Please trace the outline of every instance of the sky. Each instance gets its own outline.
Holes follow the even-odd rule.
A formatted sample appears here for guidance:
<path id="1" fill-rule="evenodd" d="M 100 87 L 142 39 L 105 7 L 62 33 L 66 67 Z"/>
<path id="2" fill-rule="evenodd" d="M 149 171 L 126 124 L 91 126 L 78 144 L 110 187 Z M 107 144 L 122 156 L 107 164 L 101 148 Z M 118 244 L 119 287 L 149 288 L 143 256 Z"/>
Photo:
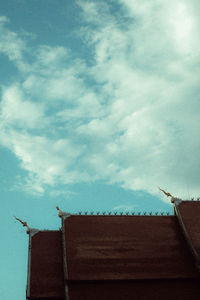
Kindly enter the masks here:
<path id="1" fill-rule="evenodd" d="M 5 300 L 18 300 L 25 299 L 27 268 L 28 238 L 24 229 L 14 218 L 14 215 L 28 222 L 31 227 L 42 229 L 60 229 L 60 223 L 55 206 L 58 205 L 62 210 L 74 213 L 80 211 L 145 212 L 172 212 L 172 206 L 157 187 L 160 186 L 179 198 L 186 199 L 200 197 L 200 140 L 199 136 L 200 126 L 199 110 L 200 92 L 200 20 L 199 16 L 200 4 L 199 0 L 94 0 L 76 0 L 72 1 L 56 0 L 9 0 L 0 2 L 0 184 L 1 208 L 0 225 L 1 246 L 0 251 L 0 297 Z"/>

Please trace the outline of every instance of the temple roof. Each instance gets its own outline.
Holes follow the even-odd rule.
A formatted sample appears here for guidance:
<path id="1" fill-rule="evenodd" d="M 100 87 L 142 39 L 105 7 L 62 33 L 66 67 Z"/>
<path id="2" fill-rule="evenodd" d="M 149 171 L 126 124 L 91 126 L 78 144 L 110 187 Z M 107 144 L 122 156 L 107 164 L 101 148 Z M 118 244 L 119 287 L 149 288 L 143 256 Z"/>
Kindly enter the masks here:
<path id="1" fill-rule="evenodd" d="M 63 223 L 64 239 L 64 256 L 67 269 L 66 276 L 66 280 L 114 280 L 155 279 L 162 278 L 166 279 L 177 278 L 192 278 L 196 277 L 196 270 L 180 229 L 177 219 L 172 216 L 72 216 L 65 219 Z"/>
<path id="2" fill-rule="evenodd" d="M 200 271 L 200 202 L 198 201 L 182 201 L 176 204 L 175 202 L 175 208 L 179 223 L 185 238 L 186 242 L 187 242 L 193 256 L 194 256 L 198 270 Z"/>
<path id="3" fill-rule="evenodd" d="M 199 253 L 199 228 L 200 202 L 194 201 L 175 201 L 174 205 L 176 213 L 174 216 L 159 216 L 87 215 L 71 215 L 67 213 L 62 214 L 62 227 L 60 231 L 30 231 L 29 266 L 27 292 L 27 299 L 75 300 L 122 299 L 131 299 L 133 292 L 137 299 L 161 299 L 168 299 L 166 295 L 173 299 L 199 299 L 200 290 L 197 257 Z"/>
<path id="4" fill-rule="evenodd" d="M 27 297 L 31 299 L 45 298 L 50 299 L 64 299 L 65 295 L 65 288 L 63 270 L 62 238 L 62 231 L 37 231 L 33 230 L 30 232 L 29 245 L 29 265 L 28 276 L 27 293 Z"/>

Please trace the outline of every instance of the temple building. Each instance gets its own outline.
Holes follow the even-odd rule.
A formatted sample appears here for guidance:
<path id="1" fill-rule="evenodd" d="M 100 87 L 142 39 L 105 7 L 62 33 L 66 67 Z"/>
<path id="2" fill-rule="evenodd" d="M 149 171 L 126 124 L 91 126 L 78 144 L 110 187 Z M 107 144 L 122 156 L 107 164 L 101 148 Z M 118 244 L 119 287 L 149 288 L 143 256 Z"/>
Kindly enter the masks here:
<path id="1" fill-rule="evenodd" d="M 173 199 L 174 215 L 154 214 L 143 215 L 127 214 L 76 214 L 64 213 L 58 208 L 62 223 L 61 230 L 56 231 L 38 230 L 29 228 L 29 250 L 27 292 L 27 299 L 34 300 L 142 300 L 193 300 L 200 299 L 200 201 L 183 201 L 177 198 Z"/>

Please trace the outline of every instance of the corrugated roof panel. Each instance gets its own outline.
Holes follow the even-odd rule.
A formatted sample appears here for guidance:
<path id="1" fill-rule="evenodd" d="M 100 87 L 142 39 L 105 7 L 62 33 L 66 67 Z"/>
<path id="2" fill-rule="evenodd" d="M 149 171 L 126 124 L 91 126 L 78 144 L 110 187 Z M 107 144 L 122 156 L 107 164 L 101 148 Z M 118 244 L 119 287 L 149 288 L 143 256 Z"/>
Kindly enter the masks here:
<path id="1" fill-rule="evenodd" d="M 176 217 L 172 216 L 93 216 L 76 216 L 74 215 L 63 220 L 64 253 L 65 261 L 66 280 L 120 280 L 143 279 L 154 279 L 161 278 L 165 279 L 180 278 L 195 278 L 197 273 L 194 267 L 192 259 L 179 227 Z"/>

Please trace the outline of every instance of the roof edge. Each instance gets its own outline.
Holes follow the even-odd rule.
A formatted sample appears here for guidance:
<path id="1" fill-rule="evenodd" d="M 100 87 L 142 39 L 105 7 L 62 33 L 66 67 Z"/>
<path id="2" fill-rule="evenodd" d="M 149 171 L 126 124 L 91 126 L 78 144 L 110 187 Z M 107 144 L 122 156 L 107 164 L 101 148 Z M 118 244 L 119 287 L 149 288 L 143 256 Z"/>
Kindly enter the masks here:
<path id="1" fill-rule="evenodd" d="M 191 252 L 196 262 L 196 264 L 195 264 L 198 271 L 200 272 L 200 258 L 194 246 L 191 238 L 186 228 L 181 214 L 179 210 L 179 206 L 180 202 L 176 203 L 177 202 L 174 202 L 174 206 L 176 215 L 178 219 L 179 223 L 185 238 Z"/>

